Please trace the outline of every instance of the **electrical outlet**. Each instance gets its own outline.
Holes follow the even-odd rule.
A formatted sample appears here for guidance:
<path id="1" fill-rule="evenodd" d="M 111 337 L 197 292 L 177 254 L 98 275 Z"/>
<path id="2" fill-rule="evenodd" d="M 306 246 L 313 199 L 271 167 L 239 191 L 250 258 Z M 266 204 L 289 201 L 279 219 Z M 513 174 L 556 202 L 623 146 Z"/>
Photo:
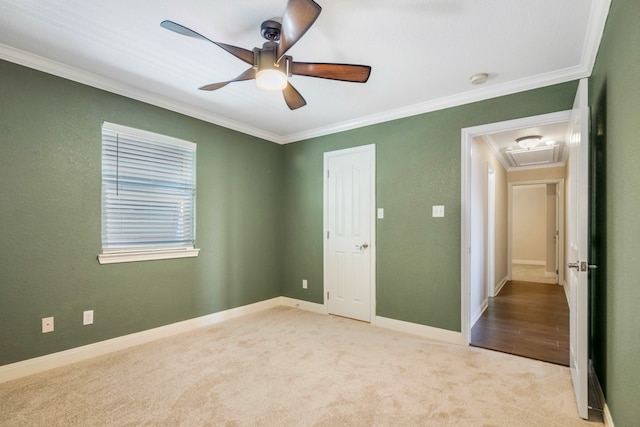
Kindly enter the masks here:
<path id="1" fill-rule="evenodd" d="M 93 317 L 94 313 L 93 310 L 83 311 L 83 325 L 88 325 L 93 324 Z"/>
<path id="2" fill-rule="evenodd" d="M 443 205 L 440 205 L 436 206 L 432 206 L 432 217 L 443 217 L 445 216 L 444 209 L 445 208 Z"/>
<path id="3" fill-rule="evenodd" d="M 54 331 L 54 317 L 45 317 L 47 318 L 42 318 L 42 333 L 46 333 Z"/>
<path id="4" fill-rule="evenodd" d="M 308 289 L 308 283 L 306 279 L 303 279 L 302 284 L 303 289 Z"/>

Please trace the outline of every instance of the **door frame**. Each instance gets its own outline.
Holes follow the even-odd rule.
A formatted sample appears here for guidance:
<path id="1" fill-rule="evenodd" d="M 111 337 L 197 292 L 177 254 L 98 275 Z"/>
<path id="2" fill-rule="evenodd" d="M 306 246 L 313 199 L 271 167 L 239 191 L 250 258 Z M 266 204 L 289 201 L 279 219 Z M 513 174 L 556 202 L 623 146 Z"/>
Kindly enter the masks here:
<path id="1" fill-rule="evenodd" d="M 370 285 L 370 323 L 375 325 L 376 311 L 376 250 L 377 246 L 376 231 L 376 176 L 376 145 L 373 144 L 331 151 L 323 153 L 323 233 L 322 237 L 323 241 L 323 302 L 325 314 L 329 314 L 329 310 L 327 298 L 328 287 L 327 283 L 328 271 L 328 255 L 329 245 L 327 244 L 328 220 L 328 194 L 327 179 L 329 168 L 329 158 L 357 153 L 370 152 L 370 166 L 371 170 L 370 189 L 371 204 L 370 221 L 370 244 L 369 248 L 371 256 L 370 273 L 371 282 Z"/>
<path id="2" fill-rule="evenodd" d="M 495 204 L 496 200 L 495 195 L 495 191 L 496 181 L 495 183 L 496 173 L 494 167 L 489 163 L 487 163 L 487 219 L 486 228 L 487 226 L 486 256 L 485 260 L 486 264 L 486 277 L 487 297 L 494 297 L 496 289 L 495 284 L 495 221 L 496 217 L 495 212 Z"/>
<path id="3" fill-rule="evenodd" d="M 534 116 L 470 127 L 461 129 L 461 254 L 461 331 L 464 345 L 470 345 L 470 303 L 469 299 L 471 266 L 470 248 L 471 236 L 471 179 L 472 155 L 471 150 L 473 138 L 489 134 L 506 131 L 565 122 L 569 122 L 571 115 L 571 110 L 564 111 Z"/>

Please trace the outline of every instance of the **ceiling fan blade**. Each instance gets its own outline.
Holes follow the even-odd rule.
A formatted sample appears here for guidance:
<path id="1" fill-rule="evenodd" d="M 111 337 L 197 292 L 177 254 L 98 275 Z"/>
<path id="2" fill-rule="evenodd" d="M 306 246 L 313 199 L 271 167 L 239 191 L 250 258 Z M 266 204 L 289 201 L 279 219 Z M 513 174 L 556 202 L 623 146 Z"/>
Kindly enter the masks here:
<path id="1" fill-rule="evenodd" d="M 188 28 L 169 20 L 164 20 L 160 25 L 164 28 L 179 34 L 203 40 L 213 43 L 250 65 L 253 65 L 254 57 L 253 51 L 230 45 L 214 41 Z"/>
<path id="2" fill-rule="evenodd" d="M 295 110 L 306 105 L 306 102 L 299 92 L 289 83 L 282 91 L 285 101 L 287 105 L 291 110 Z"/>
<path id="3" fill-rule="evenodd" d="M 213 91 L 221 88 L 233 82 L 250 80 L 255 78 L 256 73 L 253 68 L 249 68 L 237 77 L 231 80 L 224 82 L 216 83 L 203 86 L 198 89 L 208 91 Z"/>
<path id="4" fill-rule="evenodd" d="M 284 55 L 307 31 L 317 19 L 321 11 L 321 7 L 312 0 L 289 0 L 287 7 L 282 18 L 282 25 L 279 46 L 278 44 L 277 62 L 281 60 Z"/>
<path id="5" fill-rule="evenodd" d="M 169 20 L 163 20 L 160 25 L 164 28 L 177 33 L 187 36 L 208 41 L 209 39 L 194 31 L 188 28 Z"/>
<path id="6" fill-rule="evenodd" d="M 324 63 L 314 63 L 292 62 L 291 74 L 313 77 L 343 81 L 364 83 L 368 81 L 371 70 L 370 66 L 346 64 Z"/>

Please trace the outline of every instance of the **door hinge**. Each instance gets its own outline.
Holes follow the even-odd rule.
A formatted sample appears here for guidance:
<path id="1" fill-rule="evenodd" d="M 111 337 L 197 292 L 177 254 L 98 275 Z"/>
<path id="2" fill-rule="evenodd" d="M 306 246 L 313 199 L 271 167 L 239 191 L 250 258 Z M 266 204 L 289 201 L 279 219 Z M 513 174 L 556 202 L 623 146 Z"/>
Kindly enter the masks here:
<path id="1" fill-rule="evenodd" d="M 328 290 L 327 292 L 327 300 L 331 299 L 330 298 L 330 295 Z"/>
<path id="2" fill-rule="evenodd" d="M 327 231 L 327 233 L 326 238 L 329 239 L 329 231 Z"/>
<path id="3" fill-rule="evenodd" d="M 327 170 L 327 178 L 331 177 L 330 176 L 330 170 Z"/>

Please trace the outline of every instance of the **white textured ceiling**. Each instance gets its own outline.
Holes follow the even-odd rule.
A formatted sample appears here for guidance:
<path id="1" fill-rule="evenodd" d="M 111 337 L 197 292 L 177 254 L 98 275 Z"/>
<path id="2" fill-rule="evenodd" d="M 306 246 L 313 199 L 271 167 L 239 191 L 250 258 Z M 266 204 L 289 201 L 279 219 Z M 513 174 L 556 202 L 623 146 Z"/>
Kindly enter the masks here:
<path id="1" fill-rule="evenodd" d="M 144 101 L 275 142 L 284 143 L 588 76 L 591 71 L 611 0 L 316 0 L 324 10 L 314 25 L 288 53 L 295 61 L 351 63 L 373 66 L 371 76 L 366 84 L 348 83 L 293 75 L 290 80 L 307 101 L 307 106 L 290 112 L 279 93 L 261 91 L 252 81 L 234 83 L 212 93 L 197 90 L 202 85 L 235 78 L 247 65 L 213 44 L 180 35 L 159 27 L 166 18 L 192 29 L 213 40 L 249 49 L 263 44 L 259 25 L 266 19 L 281 17 L 288 0 L 121 0 L 99 1 L 75 0 L 0 0 L 0 58 L 15 62 Z M 482 71 L 491 76 L 485 85 L 471 86 L 469 76 Z"/>

